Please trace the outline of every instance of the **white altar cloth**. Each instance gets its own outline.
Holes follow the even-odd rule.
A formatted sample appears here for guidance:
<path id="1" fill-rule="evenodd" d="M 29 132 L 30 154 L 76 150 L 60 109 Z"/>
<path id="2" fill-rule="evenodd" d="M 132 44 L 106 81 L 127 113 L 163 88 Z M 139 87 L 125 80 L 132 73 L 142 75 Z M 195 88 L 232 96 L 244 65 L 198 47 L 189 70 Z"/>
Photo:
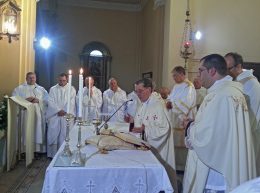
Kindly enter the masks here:
<path id="1" fill-rule="evenodd" d="M 165 191 L 165 193 L 172 193 L 173 189 L 165 169 L 153 154 L 151 151 L 129 150 L 121 150 L 111 151 L 107 154 L 101 154 L 97 153 L 97 148 L 91 145 L 84 145 L 81 149 L 83 153 L 86 153 L 86 162 L 84 167 L 72 167 L 66 166 L 66 160 L 58 155 L 63 150 L 64 144 L 61 147 L 50 164 L 46 171 L 42 193 L 61 193 L 65 192 L 72 193 L 138 193 L 158 193 L 161 191 Z M 70 142 L 70 146 L 72 150 L 76 149 L 78 127 L 74 127 L 70 134 L 71 141 Z M 93 135 L 94 127 L 82 127 L 82 144 L 88 136 Z"/>

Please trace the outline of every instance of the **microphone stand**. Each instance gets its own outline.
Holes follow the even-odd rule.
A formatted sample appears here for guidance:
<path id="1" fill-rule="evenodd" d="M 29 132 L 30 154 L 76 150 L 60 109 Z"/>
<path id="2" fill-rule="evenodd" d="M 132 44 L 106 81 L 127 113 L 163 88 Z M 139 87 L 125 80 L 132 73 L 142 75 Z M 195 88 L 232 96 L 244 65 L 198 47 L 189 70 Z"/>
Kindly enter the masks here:
<path id="1" fill-rule="evenodd" d="M 133 101 L 133 99 L 129 99 L 131 100 L 128 100 L 123 103 L 122 102 L 122 106 L 121 104 L 116 111 L 102 124 L 98 129 L 97 127 L 98 133 L 100 131 L 102 127 L 105 127 L 106 130 L 108 128 L 107 123 L 122 107 L 126 104 L 131 101 Z"/>

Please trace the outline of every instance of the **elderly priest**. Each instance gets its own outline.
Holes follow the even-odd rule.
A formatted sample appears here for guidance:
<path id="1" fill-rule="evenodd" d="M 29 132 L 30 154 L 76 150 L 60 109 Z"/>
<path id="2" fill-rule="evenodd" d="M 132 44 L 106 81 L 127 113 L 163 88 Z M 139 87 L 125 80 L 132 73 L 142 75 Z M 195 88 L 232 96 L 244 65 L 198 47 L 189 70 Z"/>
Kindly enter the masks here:
<path id="1" fill-rule="evenodd" d="M 50 89 L 48 101 L 48 107 L 47 111 L 46 116 L 48 122 L 47 141 L 48 144 L 47 149 L 47 156 L 53 158 L 60 146 L 63 142 L 65 138 L 66 132 L 66 120 L 64 116 L 68 113 L 74 115 L 75 117 L 75 99 L 76 93 L 75 88 L 68 84 L 68 75 L 64 73 L 61 73 L 58 78 L 58 84 L 57 84 Z M 74 120 L 73 118 L 70 122 L 71 127 L 73 124 Z"/>
<path id="2" fill-rule="evenodd" d="M 199 70 L 200 78 L 204 87 L 208 89 L 208 93 L 200 107 L 194 121 L 185 121 L 186 129 L 186 144 L 189 149 L 184 178 L 183 193 L 206 193 L 213 192 L 220 193 L 229 192 L 242 183 L 254 178 L 256 174 L 254 151 L 252 142 L 252 138 L 247 105 L 243 93 L 243 89 L 241 83 L 233 82 L 231 77 L 227 75 L 227 66 L 224 58 L 217 54 L 211 54 L 201 59 Z"/>
<path id="3" fill-rule="evenodd" d="M 247 99 L 249 110 L 250 120 L 253 138 L 255 152 L 256 162 L 257 176 L 260 176 L 260 84 L 257 79 L 253 74 L 253 70 L 249 70 L 243 69 L 244 62 L 242 56 L 236 53 L 230 53 L 226 54 L 225 57 L 227 63 L 228 71 L 229 75 L 233 77 L 234 80 L 239 82 L 243 85 L 243 89 L 248 98 Z"/>
<path id="4" fill-rule="evenodd" d="M 144 139 L 151 145 L 155 148 L 155 153 L 159 153 L 161 159 L 166 167 L 167 171 L 169 175 L 175 175 L 171 173 L 174 172 L 175 174 L 175 162 L 174 147 L 173 136 L 170 119 L 168 116 L 167 110 L 159 98 L 152 94 L 153 88 L 152 80 L 144 78 L 136 82 L 135 91 L 142 103 L 138 108 L 134 118 L 134 127 L 132 130 L 132 132 L 143 134 Z M 172 179 L 174 184 L 176 183 L 175 179 Z M 175 190 L 177 189 L 176 185 L 174 185 Z"/>
<path id="5" fill-rule="evenodd" d="M 36 145 L 35 148 L 35 152 L 43 153 L 46 152 L 46 126 L 45 113 L 47 105 L 48 95 L 47 91 L 42 87 L 37 84 L 36 83 L 36 74 L 33 72 L 28 72 L 26 75 L 26 83 L 23 84 L 15 88 L 12 94 L 14 96 L 19 96 L 32 103 L 35 107 L 36 116 L 35 127 L 35 138 L 34 140 Z M 20 115 L 23 116 L 25 115 Z M 27 139 L 22 139 L 25 140 Z"/>
<path id="6" fill-rule="evenodd" d="M 110 78 L 108 82 L 109 84 L 109 89 L 105 90 L 103 93 L 103 104 L 102 109 L 103 113 L 107 113 L 112 114 L 119 108 L 120 108 L 116 114 L 110 120 L 110 121 L 117 122 L 124 122 L 125 110 L 126 106 L 125 106 L 121 108 L 120 107 L 126 100 L 127 102 L 127 97 L 126 92 L 119 87 L 118 84 L 117 80 L 114 78 Z"/>

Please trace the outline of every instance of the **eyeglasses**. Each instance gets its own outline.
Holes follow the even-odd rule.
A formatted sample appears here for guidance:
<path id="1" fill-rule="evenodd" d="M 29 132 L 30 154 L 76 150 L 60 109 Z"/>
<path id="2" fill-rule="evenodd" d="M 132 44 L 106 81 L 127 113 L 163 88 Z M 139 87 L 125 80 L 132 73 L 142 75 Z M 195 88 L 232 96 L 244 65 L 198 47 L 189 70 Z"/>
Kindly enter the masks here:
<path id="1" fill-rule="evenodd" d="M 141 89 L 135 90 L 135 92 L 138 96 L 138 94 L 142 94 L 148 90 L 148 88 L 143 88 L 145 89 Z"/>
<path id="2" fill-rule="evenodd" d="M 200 74 L 201 73 L 206 70 L 207 70 L 207 68 L 203 69 L 199 68 L 198 70 Z"/>
<path id="3" fill-rule="evenodd" d="M 235 65 L 232 66 L 227 68 L 229 71 L 236 67 Z"/>

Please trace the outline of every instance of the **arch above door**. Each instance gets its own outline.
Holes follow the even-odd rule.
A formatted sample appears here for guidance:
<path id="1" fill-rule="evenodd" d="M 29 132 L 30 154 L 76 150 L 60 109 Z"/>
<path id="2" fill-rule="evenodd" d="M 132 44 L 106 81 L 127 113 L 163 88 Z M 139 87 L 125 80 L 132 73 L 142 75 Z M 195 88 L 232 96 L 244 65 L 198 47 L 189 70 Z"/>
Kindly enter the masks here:
<path id="1" fill-rule="evenodd" d="M 84 46 L 80 55 L 81 64 L 83 65 L 84 73 L 84 77 L 88 76 L 92 76 L 94 78 L 95 82 L 95 86 L 101 90 L 102 92 L 107 89 L 108 85 L 107 83 L 109 78 L 110 78 L 111 72 L 111 63 L 112 57 L 109 50 L 106 45 L 100 42 L 94 41 L 89 43 Z"/>

